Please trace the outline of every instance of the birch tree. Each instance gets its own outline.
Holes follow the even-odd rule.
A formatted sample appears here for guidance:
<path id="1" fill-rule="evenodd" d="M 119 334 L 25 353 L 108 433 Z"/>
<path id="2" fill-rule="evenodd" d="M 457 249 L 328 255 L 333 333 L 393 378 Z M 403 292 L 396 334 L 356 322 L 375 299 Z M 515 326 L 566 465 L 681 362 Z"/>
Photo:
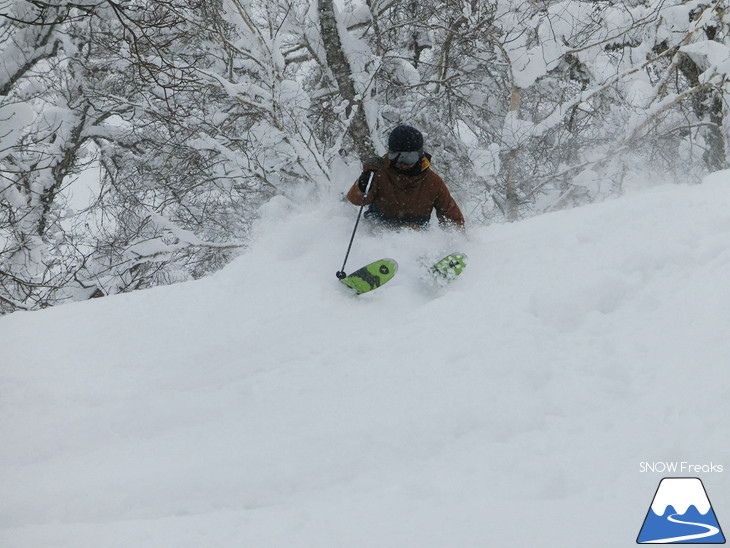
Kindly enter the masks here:
<path id="1" fill-rule="evenodd" d="M 376 154 L 376 150 L 374 145 L 364 107 L 363 97 L 366 92 L 367 82 L 358 81 L 363 75 L 356 76 L 353 72 L 354 68 L 348 58 L 341 34 L 348 31 L 338 19 L 339 15 L 335 6 L 333 0 L 318 0 L 317 4 L 322 40 L 325 52 L 326 63 L 334 78 L 341 100 L 345 103 L 344 114 L 349 124 L 348 133 L 360 158 L 365 159 Z"/>

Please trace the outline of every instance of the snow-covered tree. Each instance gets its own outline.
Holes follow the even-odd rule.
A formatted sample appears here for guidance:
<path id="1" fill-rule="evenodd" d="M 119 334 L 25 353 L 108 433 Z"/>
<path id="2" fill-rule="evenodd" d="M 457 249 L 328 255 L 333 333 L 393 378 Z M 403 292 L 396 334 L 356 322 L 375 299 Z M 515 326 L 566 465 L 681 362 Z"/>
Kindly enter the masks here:
<path id="1" fill-rule="evenodd" d="M 388 132 L 399 123 L 416 124 L 424 133 L 434 167 L 448 181 L 472 224 L 509 219 L 596 200 L 621 191 L 630 173 L 661 180 L 689 178 L 727 167 L 728 21 L 726 1 L 672 0 L 551 0 L 539 3 L 522 0 L 268 0 L 166 0 L 45 2 L 4 0 L 0 18 L 0 312 L 36 307 L 202 276 L 222 266 L 243 244 L 261 203 L 302 186 L 348 185 L 350 181 L 330 180 L 333 165 L 343 160 L 357 173 L 362 157 L 384 153 Z"/>

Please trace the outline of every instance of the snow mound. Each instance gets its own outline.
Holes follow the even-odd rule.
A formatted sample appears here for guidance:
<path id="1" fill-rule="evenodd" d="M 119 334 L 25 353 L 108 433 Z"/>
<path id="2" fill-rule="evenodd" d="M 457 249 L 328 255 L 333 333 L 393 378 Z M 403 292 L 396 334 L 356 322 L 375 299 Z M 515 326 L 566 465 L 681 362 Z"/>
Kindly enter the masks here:
<path id="1" fill-rule="evenodd" d="M 0 440 L 0 547 L 270 547 L 619 546 L 632 544 L 660 477 L 638 472 L 641 460 L 719 461 L 728 452 L 719 418 L 730 414 L 726 372 L 730 329 L 730 173 L 722 172 L 695 186 L 663 186 L 609 202 L 543 216 L 523 222 L 470 229 L 466 236 L 441 231 L 382 233 L 364 227 L 357 235 L 347 271 L 386 256 L 399 261 L 399 274 L 380 290 L 355 298 L 336 280 L 357 210 L 333 194 L 300 208 L 282 200 L 270 203 L 252 247 L 220 273 L 200 281 L 0 318 Z M 445 289 L 430 284 L 423 265 L 457 249 L 471 259 L 463 277 Z M 705 479 L 721 521 L 728 497 L 728 481 L 721 474 Z"/>

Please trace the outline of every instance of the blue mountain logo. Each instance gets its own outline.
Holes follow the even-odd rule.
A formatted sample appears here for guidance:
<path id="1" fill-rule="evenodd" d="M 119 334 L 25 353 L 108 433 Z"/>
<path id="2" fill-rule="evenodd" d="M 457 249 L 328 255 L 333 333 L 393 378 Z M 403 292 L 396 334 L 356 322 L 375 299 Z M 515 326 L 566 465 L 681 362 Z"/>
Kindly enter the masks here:
<path id="1" fill-rule="evenodd" d="M 706 544 L 724 544 L 726 541 L 700 478 L 665 478 L 661 480 L 637 539 L 637 544 L 668 544 L 677 543 Z"/>

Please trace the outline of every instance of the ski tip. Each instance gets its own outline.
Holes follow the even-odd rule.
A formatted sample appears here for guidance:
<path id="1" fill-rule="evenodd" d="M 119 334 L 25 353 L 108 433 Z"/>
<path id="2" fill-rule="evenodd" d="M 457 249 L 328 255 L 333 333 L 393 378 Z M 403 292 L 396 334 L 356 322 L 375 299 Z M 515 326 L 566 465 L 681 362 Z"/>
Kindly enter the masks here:
<path id="1" fill-rule="evenodd" d="M 396 273 L 398 269 L 398 262 L 392 259 L 384 258 L 373 262 L 355 271 L 348 276 L 340 279 L 340 282 L 349 287 L 358 294 L 366 293 L 378 288 L 389 281 Z"/>
<path id="2" fill-rule="evenodd" d="M 468 258 L 466 254 L 461 252 L 454 252 L 444 257 L 431 267 L 431 272 L 437 277 L 450 282 L 460 275 L 467 266 Z"/>
<path id="3" fill-rule="evenodd" d="M 443 258 L 451 257 L 459 259 L 464 261 L 465 263 L 468 259 L 468 255 L 466 253 L 462 252 L 453 252 Z"/>
<path id="4" fill-rule="evenodd" d="M 395 274 L 398 270 L 399 266 L 396 260 L 391 258 L 385 258 L 380 261 L 382 262 L 386 262 L 392 263 L 393 273 Z"/>

